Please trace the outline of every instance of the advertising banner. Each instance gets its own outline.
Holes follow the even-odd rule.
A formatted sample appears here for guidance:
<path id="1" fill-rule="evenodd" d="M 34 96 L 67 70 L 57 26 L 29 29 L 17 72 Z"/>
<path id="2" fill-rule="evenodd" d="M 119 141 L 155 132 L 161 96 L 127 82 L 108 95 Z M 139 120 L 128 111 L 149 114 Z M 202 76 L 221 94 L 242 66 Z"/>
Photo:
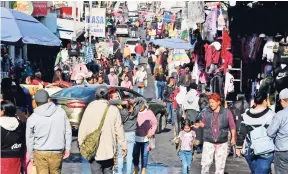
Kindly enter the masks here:
<path id="1" fill-rule="evenodd" d="M 99 37 L 105 37 L 105 33 L 106 17 L 106 8 L 91 8 L 90 10 L 90 14 L 86 16 L 85 20 L 88 25 L 90 29 L 90 33 L 92 36 Z"/>
<path id="2" fill-rule="evenodd" d="M 46 16 L 48 12 L 48 2 L 46 1 L 32 1 L 34 8 L 34 12 L 33 10 L 32 16 Z"/>

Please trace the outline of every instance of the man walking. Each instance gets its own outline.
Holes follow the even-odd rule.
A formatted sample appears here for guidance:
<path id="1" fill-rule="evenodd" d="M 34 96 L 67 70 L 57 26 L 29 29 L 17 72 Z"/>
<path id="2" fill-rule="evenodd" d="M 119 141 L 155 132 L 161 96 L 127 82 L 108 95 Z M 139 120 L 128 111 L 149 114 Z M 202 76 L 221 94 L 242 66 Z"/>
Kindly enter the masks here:
<path id="1" fill-rule="evenodd" d="M 280 92 L 279 96 L 283 110 L 278 112 L 274 117 L 271 123 L 267 129 L 267 133 L 269 137 L 274 138 L 275 146 L 275 154 L 274 158 L 275 170 L 276 174 L 283 174 L 287 173 L 288 165 L 288 88 L 285 88 Z"/>
<path id="2" fill-rule="evenodd" d="M 38 90 L 35 95 L 35 99 L 37 106 L 33 114 L 29 117 L 27 121 L 26 134 L 26 138 L 27 150 L 29 154 L 31 162 L 36 166 L 37 173 L 42 174 L 60 174 L 61 172 L 62 160 L 68 158 L 70 154 L 72 135 L 71 126 L 64 110 L 60 107 L 49 101 L 49 95 L 47 91 L 43 90 Z"/>
<path id="3" fill-rule="evenodd" d="M 140 43 L 140 41 L 135 48 L 135 51 L 138 64 L 139 66 L 141 63 L 141 57 L 144 53 L 144 49 Z"/>
<path id="4" fill-rule="evenodd" d="M 113 174 L 114 156 L 118 142 L 122 150 L 122 156 L 125 157 L 127 153 L 127 145 L 121 118 L 120 113 L 117 107 L 109 104 L 108 100 L 108 90 L 107 86 L 99 86 L 96 90 L 96 96 L 97 100 L 94 101 L 89 104 L 85 111 L 79 128 L 78 137 L 79 147 L 83 143 L 87 135 L 88 135 L 94 131 L 99 127 L 102 117 L 105 116 L 104 124 L 103 125 L 98 147 L 95 158 L 90 161 L 91 166 L 92 174 Z M 107 112 L 105 113 L 106 108 Z"/>

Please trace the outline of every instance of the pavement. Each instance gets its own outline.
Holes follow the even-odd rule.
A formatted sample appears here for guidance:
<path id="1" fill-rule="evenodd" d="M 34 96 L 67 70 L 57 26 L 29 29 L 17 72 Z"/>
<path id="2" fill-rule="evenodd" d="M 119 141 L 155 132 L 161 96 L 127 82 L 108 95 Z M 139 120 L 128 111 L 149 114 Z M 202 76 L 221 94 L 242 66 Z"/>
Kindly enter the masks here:
<path id="1" fill-rule="evenodd" d="M 150 153 L 149 158 L 149 163 L 147 169 L 147 174 L 181 174 L 181 161 L 177 155 L 175 147 L 170 141 L 173 137 L 173 127 L 169 124 L 166 129 L 161 133 L 156 135 L 156 148 Z M 77 141 L 77 137 L 73 137 L 71 154 L 69 158 L 65 160 L 62 166 L 62 174 L 91 174 L 90 165 L 86 160 L 82 159 L 78 148 Z M 238 158 L 228 157 L 225 172 L 228 174 L 246 174 L 250 173 L 246 161 L 242 158 Z M 192 167 L 190 173 L 191 174 L 201 174 L 201 155 L 195 154 L 193 157 Z M 155 98 L 155 92 L 154 81 L 153 77 L 149 75 L 148 78 L 148 86 L 149 87 L 145 88 L 144 95 L 147 98 Z M 211 166 L 210 172 L 213 173 L 215 172 L 215 167 L 214 162 Z M 141 35 L 142 39 L 145 34 L 138 31 L 137 36 Z M 125 38 L 121 42 L 122 47 L 127 38 Z M 147 59 L 143 58 L 142 61 L 143 63 L 147 63 Z M 148 75 L 150 72 L 148 69 Z M 125 171 L 122 173 L 125 174 Z"/>

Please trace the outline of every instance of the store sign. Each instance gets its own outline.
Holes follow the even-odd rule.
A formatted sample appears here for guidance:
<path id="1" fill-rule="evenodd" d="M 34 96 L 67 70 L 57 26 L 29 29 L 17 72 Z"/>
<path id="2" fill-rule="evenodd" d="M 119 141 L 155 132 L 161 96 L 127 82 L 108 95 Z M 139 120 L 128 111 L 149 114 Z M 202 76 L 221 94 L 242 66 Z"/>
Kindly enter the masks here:
<path id="1" fill-rule="evenodd" d="M 90 13 L 90 15 L 88 15 L 85 17 L 85 21 L 87 25 L 88 25 L 90 29 L 90 33 L 92 36 L 99 37 L 105 37 L 105 33 L 106 19 L 106 8 L 91 8 Z"/>
<path id="2" fill-rule="evenodd" d="M 48 12 L 47 7 L 48 9 L 48 4 L 47 6 L 48 2 L 46 1 L 32 1 L 34 8 L 34 10 L 32 14 L 34 16 L 46 16 Z"/>
<path id="3" fill-rule="evenodd" d="M 53 1 L 53 5 L 55 9 L 58 9 L 63 7 L 67 7 L 68 6 L 68 2 L 66 1 Z"/>
<path id="4" fill-rule="evenodd" d="M 74 22 L 73 20 L 69 20 L 58 18 L 57 19 L 57 26 L 58 30 L 74 31 Z"/>
<path id="5" fill-rule="evenodd" d="M 16 2 L 12 2 L 12 9 L 25 13 L 29 15 L 31 15 L 32 14 L 34 10 L 34 6 L 33 6 L 32 2 L 28 1 L 14 1 Z"/>

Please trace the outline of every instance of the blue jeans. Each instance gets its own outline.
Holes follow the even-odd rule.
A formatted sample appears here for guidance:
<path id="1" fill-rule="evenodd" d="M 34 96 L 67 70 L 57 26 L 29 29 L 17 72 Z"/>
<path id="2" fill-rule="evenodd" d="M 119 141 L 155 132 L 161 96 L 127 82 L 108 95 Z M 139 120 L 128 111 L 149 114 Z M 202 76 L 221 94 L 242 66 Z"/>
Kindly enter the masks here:
<path id="1" fill-rule="evenodd" d="M 180 159 L 181 159 L 182 165 L 182 173 L 184 174 L 188 174 L 191 168 L 192 161 L 193 157 L 192 151 L 184 151 L 180 150 L 178 154 Z"/>
<path id="2" fill-rule="evenodd" d="M 245 157 L 246 160 L 248 164 L 251 171 L 251 174 L 270 174 L 271 169 L 271 165 L 274 159 L 274 155 L 272 154 L 268 157 L 253 156 L 248 153 Z"/>
<path id="3" fill-rule="evenodd" d="M 163 93 L 165 85 L 165 82 L 163 81 L 157 81 L 158 94 L 158 98 L 164 99 L 163 98 Z"/>
<path id="4" fill-rule="evenodd" d="M 272 71 L 272 65 L 266 65 L 264 69 L 265 77 L 266 78 Z"/>
<path id="5" fill-rule="evenodd" d="M 139 66 L 141 63 L 141 54 L 136 54 L 136 58 Z"/>
<path id="6" fill-rule="evenodd" d="M 155 80 L 154 83 L 155 91 L 155 95 L 156 99 L 160 98 L 158 96 L 158 91 L 157 82 L 159 82 Z"/>
<path id="7" fill-rule="evenodd" d="M 128 150 L 127 148 L 126 165 L 126 172 L 127 174 L 131 174 L 132 173 L 132 169 L 133 151 L 135 143 L 135 132 L 125 132 L 126 142 L 127 140 L 127 144 Z M 120 147 L 119 143 L 118 145 L 118 174 L 122 174 L 123 167 L 123 163 L 122 150 Z"/>
<path id="8" fill-rule="evenodd" d="M 142 88 L 137 88 L 137 92 L 143 96 L 144 96 L 144 87 Z"/>
<path id="9" fill-rule="evenodd" d="M 166 109 L 168 114 L 168 120 L 171 120 L 173 124 L 174 121 L 173 116 L 173 112 L 172 105 L 173 107 L 172 102 L 168 102 L 166 105 Z"/>
<path id="10" fill-rule="evenodd" d="M 134 147 L 133 154 L 133 162 L 134 166 L 139 166 L 139 161 L 140 155 L 141 153 L 141 167 L 143 168 L 147 168 L 148 161 L 149 157 L 149 151 L 147 151 L 147 148 L 149 144 L 149 142 L 136 142 Z"/>

